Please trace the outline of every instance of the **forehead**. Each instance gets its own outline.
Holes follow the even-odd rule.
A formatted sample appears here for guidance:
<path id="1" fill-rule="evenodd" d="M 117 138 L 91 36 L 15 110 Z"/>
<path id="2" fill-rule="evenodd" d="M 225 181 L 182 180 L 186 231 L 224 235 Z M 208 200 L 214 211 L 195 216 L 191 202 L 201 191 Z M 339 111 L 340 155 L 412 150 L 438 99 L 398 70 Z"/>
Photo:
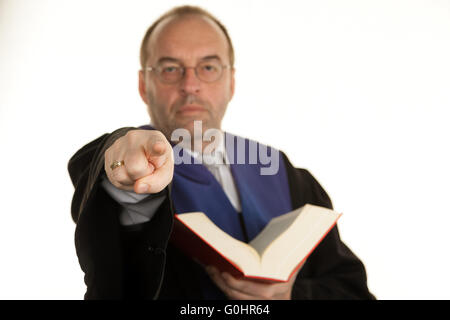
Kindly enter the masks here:
<path id="1" fill-rule="evenodd" d="M 228 43 L 225 35 L 216 23 L 210 19 L 206 17 L 198 15 L 188 15 L 181 17 L 170 17 L 161 22 L 155 29 L 148 43 L 147 49 L 149 53 L 148 62 L 153 63 L 162 57 L 169 57 L 174 58 L 186 63 L 194 63 L 203 57 L 215 55 L 219 56 L 222 61 L 228 62 Z"/>

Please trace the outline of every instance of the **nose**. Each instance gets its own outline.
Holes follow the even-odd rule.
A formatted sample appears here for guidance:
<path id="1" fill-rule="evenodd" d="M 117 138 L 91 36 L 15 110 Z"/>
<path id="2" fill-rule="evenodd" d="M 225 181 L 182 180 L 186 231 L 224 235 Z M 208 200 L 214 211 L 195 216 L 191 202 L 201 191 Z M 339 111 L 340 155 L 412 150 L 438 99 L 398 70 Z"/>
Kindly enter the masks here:
<path id="1" fill-rule="evenodd" d="M 181 82 L 180 83 L 180 88 L 182 93 L 185 94 L 197 94 L 200 90 L 200 81 L 196 75 L 195 70 L 196 69 L 190 67 L 185 69 L 185 73 Z"/>

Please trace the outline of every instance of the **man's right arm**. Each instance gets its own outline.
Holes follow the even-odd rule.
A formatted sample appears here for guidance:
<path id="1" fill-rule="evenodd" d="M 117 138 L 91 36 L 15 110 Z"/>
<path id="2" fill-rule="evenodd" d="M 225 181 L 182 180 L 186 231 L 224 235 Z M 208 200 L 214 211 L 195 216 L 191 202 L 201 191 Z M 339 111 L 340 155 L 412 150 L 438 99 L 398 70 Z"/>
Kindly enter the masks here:
<path id="1" fill-rule="evenodd" d="M 136 283 L 145 283 L 146 290 L 140 295 L 149 298 L 156 296 L 160 282 L 165 250 L 170 232 L 173 212 L 170 199 L 170 183 L 172 176 L 170 157 L 164 157 L 170 162 L 158 161 L 162 159 L 145 150 L 153 145 L 148 138 L 155 137 L 160 141 L 161 136 L 148 135 L 149 131 L 139 130 L 135 128 L 123 128 L 102 136 L 83 147 L 69 161 L 69 174 L 76 189 L 72 201 L 72 216 L 77 225 L 75 232 L 75 243 L 81 268 L 85 273 L 85 281 L 87 286 L 86 299 L 111 299 L 127 297 L 125 285 L 135 281 L 126 281 L 124 277 L 130 274 L 136 274 Z M 102 179 L 108 176 L 109 164 L 112 160 L 125 160 L 125 166 L 131 167 L 135 175 L 137 170 L 134 161 L 136 154 L 133 150 L 141 150 L 153 167 L 151 177 L 138 177 L 134 183 L 123 183 L 125 189 L 133 191 L 137 180 L 148 183 L 163 200 L 149 222 L 139 224 L 141 232 L 135 232 L 136 228 L 121 225 L 119 221 L 120 205 L 101 185 Z M 148 275 L 147 279 L 143 279 L 138 269 L 144 266 Z M 166 172 L 165 182 L 155 181 L 155 177 L 161 177 L 162 171 Z M 172 153 L 169 143 L 166 152 Z M 115 184 L 124 182 L 123 180 L 110 182 Z M 124 177 L 122 173 L 113 177 Z M 159 250 L 150 250 L 150 248 L 162 248 Z M 157 170 L 164 166 L 167 170 Z"/>

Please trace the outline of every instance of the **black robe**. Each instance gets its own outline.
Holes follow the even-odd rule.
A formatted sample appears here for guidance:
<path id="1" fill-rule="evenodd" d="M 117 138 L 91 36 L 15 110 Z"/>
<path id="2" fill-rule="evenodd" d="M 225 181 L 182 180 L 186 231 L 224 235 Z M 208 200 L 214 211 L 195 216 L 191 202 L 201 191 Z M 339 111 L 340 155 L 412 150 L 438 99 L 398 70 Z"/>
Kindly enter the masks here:
<path id="1" fill-rule="evenodd" d="M 173 205 L 171 199 L 170 185 L 161 192 L 167 195 L 163 203 L 149 222 L 133 226 L 122 227 L 119 221 L 120 205 L 112 199 L 100 185 L 100 178 L 104 172 L 104 153 L 117 138 L 136 128 L 129 127 L 116 130 L 110 134 L 105 134 L 86 145 L 74 154 L 68 164 L 69 174 L 75 189 L 71 207 L 72 217 L 76 223 L 75 244 L 80 265 L 85 275 L 84 281 L 88 287 L 84 299 L 204 299 L 199 283 L 204 276 L 204 269 L 169 243 L 173 220 Z M 311 254 L 297 276 L 292 293 L 292 299 L 374 299 L 368 289 L 365 268 L 361 262 L 340 239 L 336 225 Z M 331 200 L 321 186 L 307 170 L 294 168 L 283 153 L 286 168 L 293 209 L 298 208 L 307 203 L 332 208 Z"/>

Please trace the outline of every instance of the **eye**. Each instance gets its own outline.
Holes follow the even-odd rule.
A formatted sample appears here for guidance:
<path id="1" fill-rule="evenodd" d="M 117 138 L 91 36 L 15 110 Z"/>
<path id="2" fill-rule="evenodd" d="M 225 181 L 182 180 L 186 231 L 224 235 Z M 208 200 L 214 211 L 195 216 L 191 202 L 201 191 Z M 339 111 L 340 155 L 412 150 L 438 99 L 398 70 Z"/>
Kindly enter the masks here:
<path id="1" fill-rule="evenodd" d="M 216 72 L 217 70 L 217 66 L 216 66 L 212 64 L 204 64 L 206 65 L 202 65 L 202 70 L 208 72 Z"/>
<path id="2" fill-rule="evenodd" d="M 163 67 L 162 70 L 163 73 L 173 73 L 177 72 L 179 67 L 173 66 L 166 66 L 168 67 Z"/>

